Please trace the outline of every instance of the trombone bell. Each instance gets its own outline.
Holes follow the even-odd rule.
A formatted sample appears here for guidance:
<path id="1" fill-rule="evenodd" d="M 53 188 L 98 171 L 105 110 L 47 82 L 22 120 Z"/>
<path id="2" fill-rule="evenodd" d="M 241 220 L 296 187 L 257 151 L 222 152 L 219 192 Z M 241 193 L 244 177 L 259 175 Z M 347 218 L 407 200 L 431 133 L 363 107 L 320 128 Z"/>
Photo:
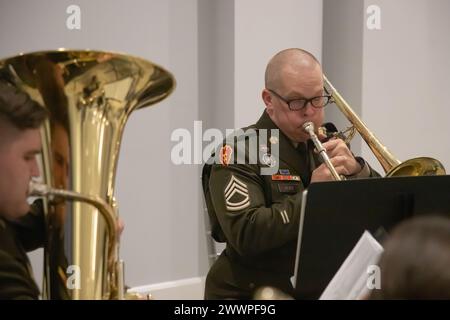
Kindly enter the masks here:
<path id="1" fill-rule="evenodd" d="M 419 157 L 417 158 L 410 159 L 396 166 L 390 170 L 386 173 L 386 177 L 405 176 L 424 176 L 445 175 L 446 173 L 445 169 L 441 163 L 437 160 L 432 158 L 424 157 Z"/>

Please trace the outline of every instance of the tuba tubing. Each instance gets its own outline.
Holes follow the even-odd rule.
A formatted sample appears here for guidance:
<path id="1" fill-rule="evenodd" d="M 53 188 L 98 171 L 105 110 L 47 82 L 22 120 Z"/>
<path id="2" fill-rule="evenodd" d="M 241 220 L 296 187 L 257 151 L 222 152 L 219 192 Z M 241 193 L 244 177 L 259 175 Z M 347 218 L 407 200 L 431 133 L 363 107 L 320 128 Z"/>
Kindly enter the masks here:
<path id="1" fill-rule="evenodd" d="M 96 196 L 86 195 L 72 191 L 67 190 L 55 189 L 43 184 L 34 181 L 30 181 L 29 186 L 29 196 L 44 197 L 56 197 L 74 201 L 81 201 L 92 205 L 96 207 L 105 220 L 108 228 L 109 246 L 109 263 L 108 263 L 110 271 L 112 271 L 117 257 L 116 256 L 118 243 L 117 226 L 117 220 L 115 210 L 101 198 Z"/>

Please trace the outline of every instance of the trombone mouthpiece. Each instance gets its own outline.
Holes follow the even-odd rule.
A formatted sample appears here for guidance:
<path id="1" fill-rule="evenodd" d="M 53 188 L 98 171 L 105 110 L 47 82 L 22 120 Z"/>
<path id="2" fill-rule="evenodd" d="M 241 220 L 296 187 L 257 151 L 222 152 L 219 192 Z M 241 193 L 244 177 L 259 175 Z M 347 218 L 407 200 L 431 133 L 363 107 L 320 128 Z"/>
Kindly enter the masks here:
<path id="1" fill-rule="evenodd" d="M 311 131 L 314 132 L 314 124 L 311 122 L 305 122 L 302 126 L 303 129 L 306 133 L 310 134 Z"/>

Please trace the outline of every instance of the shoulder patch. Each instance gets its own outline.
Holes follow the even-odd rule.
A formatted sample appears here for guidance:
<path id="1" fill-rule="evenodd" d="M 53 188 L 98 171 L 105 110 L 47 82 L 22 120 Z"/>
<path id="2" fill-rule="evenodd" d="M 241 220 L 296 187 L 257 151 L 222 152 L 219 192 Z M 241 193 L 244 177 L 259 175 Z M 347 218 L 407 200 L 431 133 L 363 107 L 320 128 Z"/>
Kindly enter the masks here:
<path id="1" fill-rule="evenodd" d="M 232 175 L 230 180 L 225 189 L 224 192 L 225 201 L 227 210 L 232 211 L 236 211 L 244 209 L 250 206 L 250 201 L 248 189 L 247 184 L 246 184 L 237 178 L 233 175 Z"/>
<path id="2" fill-rule="evenodd" d="M 231 161 L 231 156 L 233 152 L 233 148 L 232 147 L 228 145 L 224 145 L 220 150 L 220 163 L 225 166 L 228 166 Z"/>

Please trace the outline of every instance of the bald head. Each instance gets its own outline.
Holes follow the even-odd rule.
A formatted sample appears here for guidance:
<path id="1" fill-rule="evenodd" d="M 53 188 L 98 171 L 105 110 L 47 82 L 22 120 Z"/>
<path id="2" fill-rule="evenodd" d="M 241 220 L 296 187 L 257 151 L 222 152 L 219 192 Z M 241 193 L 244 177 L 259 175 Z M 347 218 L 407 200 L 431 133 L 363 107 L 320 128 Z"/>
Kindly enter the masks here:
<path id="1" fill-rule="evenodd" d="M 265 76 L 265 89 L 262 90 L 262 98 L 266 107 L 266 112 L 276 126 L 291 140 L 297 142 L 306 142 L 311 137 L 300 128 L 306 121 L 314 123 L 317 128 L 322 125 L 324 117 L 324 112 L 323 108 L 314 108 L 310 103 L 306 104 L 308 107 L 293 111 L 290 106 L 290 102 L 297 100 L 308 100 L 318 97 L 323 96 L 323 74 L 319 61 L 310 53 L 301 49 L 286 49 L 276 54 L 270 61 L 267 66 Z"/>
<path id="2" fill-rule="evenodd" d="M 305 50 L 297 48 L 290 48 L 279 52 L 270 60 L 266 68 L 265 75 L 265 87 L 274 90 L 278 90 L 283 81 L 283 75 L 287 73 L 293 73 L 294 71 L 300 75 L 304 72 L 305 74 L 317 68 L 320 68 L 320 63 L 311 53 Z"/>

